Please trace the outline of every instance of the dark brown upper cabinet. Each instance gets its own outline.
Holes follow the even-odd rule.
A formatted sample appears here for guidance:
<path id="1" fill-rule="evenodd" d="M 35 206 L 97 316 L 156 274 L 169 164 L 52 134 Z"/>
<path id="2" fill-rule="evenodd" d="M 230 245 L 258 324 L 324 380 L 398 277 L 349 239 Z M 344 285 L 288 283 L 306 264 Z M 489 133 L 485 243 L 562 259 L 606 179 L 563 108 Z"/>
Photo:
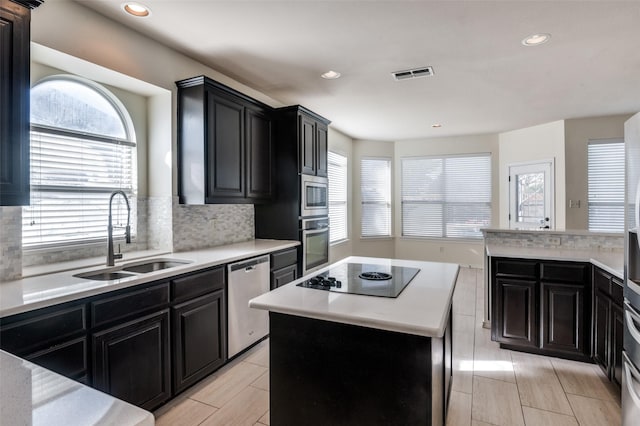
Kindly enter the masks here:
<path id="1" fill-rule="evenodd" d="M 328 127 L 329 121 L 322 117 L 300 106 L 285 107 L 278 110 L 279 118 L 280 135 L 294 134 L 298 142 L 298 173 L 327 177 L 327 139 Z"/>
<path id="2" fill-rule="evenodd" d="M 43 0 L 0 0 L 0 206 L 16 206 L 29 204 L 30 175 L 29 170 L 29 127 L 30 113 L 29 108 L 30 86 L 30 20 L 31 10 L 41 4 Z"/>
<path id="3" fill-rule="evenodd" d="M 200 76 L 177 82 L 178 90 L 178 141 L 179 195 L 180 203 L 188 204 L 239 203 L 256 203 L 270 200 L 273 192 L 273 169 L 272 108 L 213 80 Z"/>

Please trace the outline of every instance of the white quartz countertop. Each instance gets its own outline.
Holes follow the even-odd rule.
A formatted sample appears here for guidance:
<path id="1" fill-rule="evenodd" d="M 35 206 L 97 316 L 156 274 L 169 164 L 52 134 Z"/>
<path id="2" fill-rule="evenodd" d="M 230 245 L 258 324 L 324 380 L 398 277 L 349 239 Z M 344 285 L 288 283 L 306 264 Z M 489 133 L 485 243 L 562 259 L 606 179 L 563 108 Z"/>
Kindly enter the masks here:
<path id="1" fill-rule="evenodd" d="M 193 251 L 164 254 L 152 257 L 170 260 L 187 260 L 189 263 L 166 269 L 142 274 L 137 274 L 131 277 L 106 281 L 97 281 L 74 277 L 75 274 L 101 270 L 107 267 L 94 267 L 36 276 L 0 283 L 0 317 L 2 317 L 100 294 L 170 277 L 210 267 L 265 254 L 299 245 L 299 241 L 275 240 L 257 240 L 231 244 Z M 117 261 L 115 269 L 129 263 L 138 263 L 145 259 L 130 260 Z"/>
<path id="2" fill-rule="evenodd" d="M 153 426 L 155 422 L 154 416 L 149 412 L 31 363 L 0 350 L 0 424 L 7 425 L 58 426 L 81 425 Z"/>
<path id="3" fill-rule="evenodd" d="M 336 263 L 251 300 L 248 305 L 253 308 L 306 317 L 430 337 L 442 337 L 446 327 L 459 267 L 457 264 L 362 257 L 348 257 Z M 340 263 L 359 263 L 420 268 L 419 272 L 397 298 L 390 298 L 340 293 L 301 287 L 295 285 L 308 278 L 319 274 Z"/>
<path id="4" fill-rule="evenodd" d="M 595 265 L 618 277 L 623 280 L 624 255 L 622 252 L 595 250 L 565 249 L 553 248 L 540 248 L 516 247 L 492 244 L 486 244 L 487 256 L 512 258 L 571 261 L 590 262 Z"/>

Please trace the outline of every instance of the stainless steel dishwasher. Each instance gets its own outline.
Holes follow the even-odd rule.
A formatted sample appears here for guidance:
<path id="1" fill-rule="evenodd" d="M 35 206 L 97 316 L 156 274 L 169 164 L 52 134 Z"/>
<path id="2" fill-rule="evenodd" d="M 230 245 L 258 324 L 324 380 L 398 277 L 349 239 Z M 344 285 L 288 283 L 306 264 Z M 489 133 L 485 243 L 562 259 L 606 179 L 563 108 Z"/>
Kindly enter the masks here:
<path id="1" fill-rule="evenodd" d="M 269 255 L 266 255 L 228 265 L 228 357 L 230 358 L 268 334 L 269 328 L 268 311 L 253 309 L 248 306 L 249 300 L 270 290 L 270 268 Z"/>

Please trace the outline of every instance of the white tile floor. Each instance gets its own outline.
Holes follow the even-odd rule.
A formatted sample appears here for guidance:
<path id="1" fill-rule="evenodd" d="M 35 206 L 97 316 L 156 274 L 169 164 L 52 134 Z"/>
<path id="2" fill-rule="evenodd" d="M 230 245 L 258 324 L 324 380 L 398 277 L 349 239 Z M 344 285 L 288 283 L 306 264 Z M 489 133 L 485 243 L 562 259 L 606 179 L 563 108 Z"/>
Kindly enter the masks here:
<path id="1" fill-rule="evenodd" d="M 609 383 L 596 365 L 516 352 L 500 349 L 497 343 L 490 341 L 490 331 L 481 327 L 484 298 L 482 270 L 463 268 L 460 273 L 454 297 L 453 314 L 454 374 L 447 426 L 517 425 L 536 426 L 574 425 L 615 426 L 620 425 L 619 389 Z M 200 425 L 269 425 L 268 341 L 264 341 L 242 356 L 198 384 L 155 412 L 157 425 L 191 426 Z"/>

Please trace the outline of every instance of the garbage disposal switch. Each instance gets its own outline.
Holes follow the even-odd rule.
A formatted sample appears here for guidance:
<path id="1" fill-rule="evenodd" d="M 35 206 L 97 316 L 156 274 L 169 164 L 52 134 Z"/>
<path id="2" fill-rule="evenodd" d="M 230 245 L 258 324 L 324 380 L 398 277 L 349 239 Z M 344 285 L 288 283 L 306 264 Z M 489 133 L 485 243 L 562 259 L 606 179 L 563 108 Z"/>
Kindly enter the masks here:
<path id="1" fill-rule="evenodd" d="M 251 259 L 242 261 L 228 265 L 228 358 L 232 357 L 267 335 L 269 330 L 268 312 L 249 308 L 248 301 L 270 290 L 270 269 L 269 254 Z"/>

